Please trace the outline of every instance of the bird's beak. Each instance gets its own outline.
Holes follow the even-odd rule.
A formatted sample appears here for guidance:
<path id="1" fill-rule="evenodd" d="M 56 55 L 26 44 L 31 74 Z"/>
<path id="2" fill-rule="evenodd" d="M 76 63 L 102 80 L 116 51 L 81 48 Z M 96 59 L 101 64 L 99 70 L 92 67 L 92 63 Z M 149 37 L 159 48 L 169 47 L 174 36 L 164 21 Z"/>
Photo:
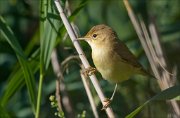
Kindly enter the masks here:
<path id="1" fill-rule="evenodd" d="M 85 36 L 86 37 L 80 37 L 76 39 L 78 40 L 82 40 L 86 41 L 90 40 L 90 38 Z"/>

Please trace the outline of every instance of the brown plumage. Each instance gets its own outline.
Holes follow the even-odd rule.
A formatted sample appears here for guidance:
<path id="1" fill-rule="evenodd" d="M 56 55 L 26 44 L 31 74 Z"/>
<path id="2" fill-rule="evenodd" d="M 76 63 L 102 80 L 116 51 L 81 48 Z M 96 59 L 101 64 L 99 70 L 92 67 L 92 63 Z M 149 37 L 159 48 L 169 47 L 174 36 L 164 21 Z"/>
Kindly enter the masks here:
<path id="1" fill-rule="evenodd" d="M 128 79 L 131 76 L 135 74 L 139 74 L 146 75 L 148 74 L 143 68 L 134 55 L 130 52 L 128 48 L 123 42 L 119 40 L 117 35 L 115 31 L 111 28 L 103 24 L 92 27 L 91 29 L 86 35 L 84 38 L 89 44 L 91 46 L 92 52 L 92 58 L 95 65 L 98 71 L 102 74 L 103 78 L 112 82 L 118 83 Z"/>
<path id="2" fill-rule="evenodd" d="M 91 47 L 92 51 L 92 58 L 95 65 L 98 71 L 100 72 L 104 79 L 109 80 L 107 81 L 118 83 L 126 80 L 129 79 L 132 75 L 137 74 L 146 75 L 150 75 L 149 73 L 145 71 L 134 55 L 130 52 L 128 48 L 123 42 L 119 40 L 117 35 L 113 29 L 103 24 L 92 27 L 91 29 L 86 35 L 85 37 L 81 38 L 78 39 L 80 40 L 84 40 L 88 42 Z M 106 105 L 103 106 L 103 109 L 107 108 L 108 106 L 111 102 L 113 98 L 116 91 L 117 85 L 117 83 L 111 98 L 106 100 Z"/>

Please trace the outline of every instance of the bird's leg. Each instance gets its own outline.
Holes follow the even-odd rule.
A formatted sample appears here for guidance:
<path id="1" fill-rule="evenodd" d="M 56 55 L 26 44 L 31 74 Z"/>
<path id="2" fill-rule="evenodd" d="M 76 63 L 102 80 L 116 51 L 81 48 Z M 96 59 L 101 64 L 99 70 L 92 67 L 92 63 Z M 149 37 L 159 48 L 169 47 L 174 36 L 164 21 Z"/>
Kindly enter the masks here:
<path id="1" fill-rule="evenodd" d="M 113 99 L 117 89 L 117 84 L 116 84 L 112 95 L 110 99 L 108 98 L 107 97 L 104 101 L 105 104 L 101 110 L 105 110 L 111 103 Z"/>
<path id="2" fill-rule="evenodd" d="M 82 73 L 87 77 L 87 76 L 91 76 L 92 75 L 96 72 L 97 72 L 97 69 L 93 67 L 89 67 L 84 69 L 83 69 Z"/>

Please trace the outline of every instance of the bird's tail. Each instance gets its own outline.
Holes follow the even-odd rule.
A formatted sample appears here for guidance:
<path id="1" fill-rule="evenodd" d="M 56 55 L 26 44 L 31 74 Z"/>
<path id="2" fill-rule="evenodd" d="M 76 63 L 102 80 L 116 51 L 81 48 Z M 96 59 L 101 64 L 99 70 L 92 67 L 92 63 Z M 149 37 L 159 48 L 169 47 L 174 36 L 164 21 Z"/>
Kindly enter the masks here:
<path id="1" fill-rule="evenodd" d="M 139 72 L 141 75 L 148 76 L 152 78 L 156 78 L 152 73 L 145 70 L 146 69 L 141 68 Z"/>

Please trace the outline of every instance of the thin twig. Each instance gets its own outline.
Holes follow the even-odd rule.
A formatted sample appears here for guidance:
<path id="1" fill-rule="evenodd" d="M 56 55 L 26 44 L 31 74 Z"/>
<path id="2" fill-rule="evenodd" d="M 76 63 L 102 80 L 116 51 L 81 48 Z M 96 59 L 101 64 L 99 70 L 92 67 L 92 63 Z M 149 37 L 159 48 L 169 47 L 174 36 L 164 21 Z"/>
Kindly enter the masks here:
<path id="1" fill-rule="evenodd" d="M 63 68 L 68 62 L 69 64 L 69 61 L 74 60 L 80 60 L 78 55 L 70 55 L 72 56 L 68 56 L 65 60 L 63 60 L 61 64 Z"/>
<path id="2" fill-rule="evenodd" d="M 70 7 L 69 0 L 66 0 L 65 5 L 65 9 L 64 10 L 66 14 L 67 12 L 67 17 L 71 16 L 72 13 Z M 73 28 L 76 35 L 80 32 L 79 31 L 77 27 L 74 23 L 75 22 L 71 22 L 72 28 Z M 67 39 L 68 35 L 68 33 L 66 32 L 63 38 L 63 42 L 64 41 Z"/>
<path id="3" fill-rule="evenodd" d="M 149 26 L 150 35 L 149 35 L 146 27 L 143 21 L 144 20 L 140 20 L 140 24 L 136 17 L 131 7 L 128 2 L 128 0 L 124 0 L 124 3 L 128 12 L 129 16 L 136 31 L 144 49 L 150 63 L 152 69 L 156 77 L 159 85 L 161 89 L 162 90 L 166 89 L 172 86 L 174 86 L 176 79 L 173 80 L 170 78 L 172 74 L 167 71 L 167 63 L 164 57 L 164 53 L 159 39 L 157 31 L 154 24 L 151 23 Z M 180 109 L 177 102 L 175 101 L 170 101 L 170 105 L 172 106 L 175 113 L 176 114 L 172 116 L 174 117 L 180 117 Z M 174 78 L 173 75 L 172 78 Z M 150 37 L 151 34 L 151 39 Z M 160 67 L 162 68 L 159 68 Z"/>
<path id="4" fill-rule="evenodd" d="M 60 72 L 59 73 L 59 69 L 60 71 L 58 62 L 57 59 L 56 52 L 55 48 L 52 52 L 51 59 L 51 61 L 54 72 L 56 75 L 58 77 Z M 56 99 L 58 103 L 58 106 L 59 110 L 63 111 L 62 108 L 61 102 L 60 91 L 60 79 L 58 78 L 56 80 Z"/>
<path id="5" fill-rule="evenodd" d="M 153 42 L 155 42 L 157 46 L 154 46 L 158 48 L 156 49 L 159 54 L 160 56 L 161 54 L 161 58 L 162 62 L 161 60 L 160 63 L 164 68 L 161 69 L 163 73 L 162 74 L 163 78 L 164 77 L 163 79 L 165 84 L 164 86 L 165 90 L 166 88 L 174 86 L 177 80 L 176 77 L 177 70 L 176 72 L 176 67 L 174 67 L 173 72 L 173 74 L 169 73 L 166 69 L 168 68 L 167 64 L 168 66 L 166 59 L 164 57 L 165 54 L 164 53 L 162 49 L 162 48 L 159 37 L 158 36 L 157 30 L 155 26 L 155 23 L 152 22 L 151 25 L 151 29 L 150 31 L 152 35 L 151 35 L 153 40 L 156 40 Z M 171 99 L 170 104 L 172 107 L 175 113 L 176 114 L 172 117 L 180 117 L 180 107 L 177 102 L 177 101 L 172 101 Z"/>
<path id="6" fill-rule="evenodd" d="M 147 52 L 146 50 L 146 55 L 147 53 L 152 56 L 148 57 L 149 60 L 149 58 L 154 61 L 150 62 L 152 63 L 150 64 L 154 66 L 153 70 L 154 74 L 155 72 L 156 78 L 160 80 L 161 78 L 157 68 L 159 67 L 159 64 L 154 60 L 157 60 L 157 55 L 155 51 L 151 42 L 150 37 L 148 33 L 147 29 L 143 21 L 141 19 L 140 22 L 140 27 L 142 28 L 141 32 L 142 31 L 144 35 L 144 39 L 140 42 L 143 42 L 144 41 L 146 45 L 142 48 L 149 50 Z"/>
<path id="7" fill-rule="evenodd" d="M 51 56 L 51 61 L 53 68 L 55 74 L 57 78 L 56 83 L 56 101 L 57 99 L 59 109 L 62 111 L 61 99 L 60 92 L 62 93 L 62 102 L 68 117 L 73 118 L 75 117 L 73 109 L 68 95 L 65 84 L 64 83 L 64 78 L 62 73 L 63 73 L 60 65 L 58 61 L 57 54 L 56 50 L 54 49 Z"/>
<path id="8" fill-rule="evenodd" d="M 67 19 L 67 17 L 66 17 L 62 8 L 58 0 L 54 0 L 55 3 L 58 10 L 60 14 L 60 16 L 64 24 L 71 39 L 76 49 L 83 64 L 85 68 L 89 68 L 90 66 L 90 65 L 86 57 L 85 56 L 83 51 L 78 41 L 77 42 L 77 37 L 76 37 L 74 32 L 70 24 Z M 103 105 L 105 105 L 105 103 L 103 102 L 105 99 L 105 97 L 103 93 L 101 87 L 100 89 L 99 83 L 95 75 L 94 74 L 90 76 L 91 82 L 93 83 L 93 87 L 94 86 L 97 93 Z M 106 112 L 108 116 L 108 117 L 113 118 L 115 117 L 113 112 L 111 108 L 109 106 L 106 110 Z"/>
<path id="9" fill-rule="evenodd" d="M 56 98 L 59 110 L 59 111 L 63 111 L 62 108 L 61 102 L 60 89 L 60 82 L 58 78 L 56 81 Z"/>
<path id="10" fill-rule="evenodd" d="M 87 94 L 91 107 L 95 118 L 99 118 L 95 103 L 92 95 L 89 87 L 87 82 L 87 78 L 85 76 L 82 72 L 83 68 L 84 69 L 83 65 L 81 65 L 81 69 L 82 69 L 80 72 L 81 78 L 82 80 Z"/>

